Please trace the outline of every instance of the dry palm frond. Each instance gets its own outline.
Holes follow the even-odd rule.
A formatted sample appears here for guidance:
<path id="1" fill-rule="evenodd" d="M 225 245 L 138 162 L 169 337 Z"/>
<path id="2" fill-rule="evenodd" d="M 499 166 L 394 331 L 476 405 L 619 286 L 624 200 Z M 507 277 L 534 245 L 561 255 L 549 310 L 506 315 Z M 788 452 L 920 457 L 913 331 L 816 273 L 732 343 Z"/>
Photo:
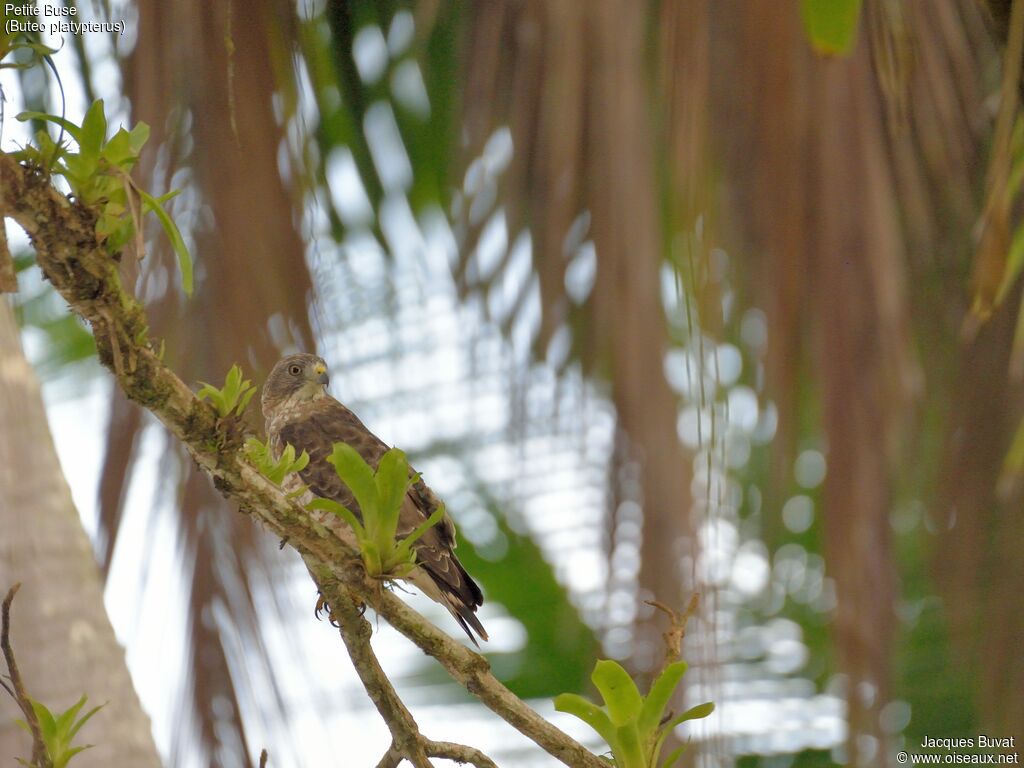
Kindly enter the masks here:
<path id="1" fill-rule="evenodd" d="M 532 266 L 539 292 L 539 328 L 533 339 L 535 354 L 543 358 L 560 332 L 569 334 L 572 359 L 608 380 L 626 448 L 620 459 L 641 464 L 644 517 L 639 585 L 666 602 L 680 604 L 685 593 L 680 548 L 690 528 L 688 467 L 675 430 L 677 402 L 663 375 L 663 359 L 668 346 L 668 327 L 661 303 L 661 270 L 666 250 L 654 142 L 657 134 L 648 86 L 651 70 L 647 10 L 632 2 L 554 3 L 531 0 L 524 3 L 499 2 L 473 6 L 466 38 L 463 124 L 467 158 L 479 158 L 497 128 L 508 126 L 514 148 L 510 166 L 501 179 L 495 206 L 504 209 L 510 242 L 526 227 L 532 239 Z M 502 281 L 512 251 L 510 247 L 486 275 L 477 270 L 479 233 L 488 217 L 473 208 L 487 201 L 472 184 L 466 191 L 467 231 L 456 275 L 464 292 L 487 291 Z M 592 285 L 575 295 L 567 289 L 567 271 L 587 240 L 597 253 Z M 653 625 L 643 631 L 637 663 L 644 668 L 653 662 L 658 636 Z M 506 329 L 515 326 L 519 313 L 535 311 L 526 301 L 515 300 L 500 321 Z"/>
<path id="2" fill-rule="evenodd" d="M 270 368 L 283 346 L 314 347 L 307 306 L 312 289 L 302 240 L 295 228 L 300 196 L 283 180 L 278 160 L 284 141 L 284 121 L 293 118 L 294 104 L 279 120 L 272 107 L 276 87 L 292 78 L 289 51 L 293 9 L 286 4 L 269 0 L 261 3 L 139 2 L 139 40 L 124 69 L 134 118 L 152 124 L 155 153 L 143 157 L 143 172 L 166 187 L 184 178 L 192 182 L 178 209 L 180 221 L 190 221 L 199 272 L 195 296 L 186 304 L 167 276 L 175 274 L 169 254 L 157 247 L 141 268 L 140 290 L 151 304 L 152 336 L 166 341 L 167 356 L 187 378 L 216 380 L 236 361 L 258 376 Z M 253 762 L 248 754 L 239 704 L 237 670 L 244 668 L 232 654 L 221 627 L 209 620 L 216 605 L 226 607 L 249 652 L 266 655 L 249 587 L 255 570 L 275 568 L 248 524 L 232 514 L 216 491 L 192 474 L 183 454 L 167 445 L 162 461 L 186 479 L 180 510 L 181 539 L 185 549 L 180 561 L 196 568 L 182 579 L 188 588 L 189 657 L 193 665 L 182 713 L 190 712 L 207 762 Z M 102 537 L 106 538 L 105 564 L 113 557 L 131 464 L 139 459 L 137 444 L 145 424 L 134 407 L 115 395 L 100 492 Z M 181 727 L 175 754 L 195 742 L 188 727 Z M 217 716 L 218 701 L 231 703 L 231 717 Z M 284 720 L 282 698 L 270 701 Z"/>

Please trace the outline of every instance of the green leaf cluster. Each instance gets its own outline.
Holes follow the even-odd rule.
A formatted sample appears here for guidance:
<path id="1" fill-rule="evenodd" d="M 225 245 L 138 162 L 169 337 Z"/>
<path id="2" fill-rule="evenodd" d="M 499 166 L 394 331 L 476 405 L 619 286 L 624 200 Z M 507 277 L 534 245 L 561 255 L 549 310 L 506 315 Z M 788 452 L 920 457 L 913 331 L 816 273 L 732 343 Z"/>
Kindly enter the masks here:
<path id="1" fill-rule="evenodd" d="M 129 175 L 149 137 L 149 126 L 142 121 L 129 131 L 122 127 L 107 141 L 107 121 L 102 100 L 97 100 L 90 106 L 80 126 L 62 117 L 35 111 L 22 112 L 17 117 L 18 121 L 39 120 L 56 124 L 77 143 L 78 151 L 73 153 L 61 139 L 55 140 L 44 130 L 36 134 L 35 143 L 14 154 L 21 160 L 34 163 L 65 178 L 76 200 L 99 211 L 96 226 L 97 239 L 112 253 L 120 252 L 141 230 L 141 217 L 150 211 L 156 215 L 177 256 L 186 293 L 191 294 L 193 282 L 191 256 L 177 226 L 162 205 L 178 193 L 172 192 L 157 198 L 136 186 Z"/>
<path id="2" fill-rule="evenodd" d="M 634 681 L 620 664 L 611 660 L 598 660 L 591 678 L 604 700 L 604 706 L 600 707 L 580 695 L 565 692 L 554 699 L 556 709 L 573 715 L 585 721 L 609 744 L 616 768 L 666 768 L 676 764 L 686 746 L 675 749 L 663 763 L 659 763 L 661 749 L 669 733 L 682 722 L 707 717 L 715 709 L 712 701 L 700 704 L 674 718 L 671 712 L 666 716 L 665 710 L 688 665 L 682 661 L 668 664 L 651 686 L 647 696 L 643 697 Z"/>
<path id="3" fill-rule="evenodd" d="M 233 365 L 226 377 L 224 387 L 219 389 L 205 382 L 200 382 L 203 386 L 196 395 L 201 399 L 209 399 L 222 419 L 232 415 L 241 416 L 247 407 L 256 390 L 248 379 L 243 380 L 241 368 L 237 365 Z"/>
<path id="4" fill-rule="evenodd" d="M 72 746 L 72 742 L 79 731 L 93 715 L 105 705 L 95 706 L 79 718 L 78 714 L 87 701 L 87 697 L 83 694 L 79 700 L 67 710 L 54 716 L 46 706 L 39 702 L 31 700 L 32 706 L 39 723 L 43 741 L 53 768 L 64 768 L 73 756 L 94 745 Z M 17 724 L 27 731 L 31 732 L 29 726 L 23 720 L 18 720 Z M 33 768 L 29 762 L 19 758 L 15 759 L 21 764 Z"/>
<path id="5" fill-rule="evenodd" d="M 246 442 L 244 450 L 249 459 L 263 475 L 279 486 L 286 476 L 292 473 L 302 471 L 308 464 L 310 456 L 305 450 L 297 458 L 294 447 L 290 443 L 286 445 L 280 457 L 275 460 L 269 439 L 266 443 L 250 437 Z"/>
<path id="6" fill-rule="evenodd" d="M 375 472 L 354 449 L 344 443 L 335 443 L 329 460 L 339 477 L 352 492 L 361 512 L 361 517 L 339 503 L 328 499 L 314 499 L 306 508 L 332 512 L 346 521 L 355 532 L 367 571 L 371 576 L 404 578 L 415 566 L 415 555 L 411 547 L 430 529 L 444 518 L 444 506 L 440 503 L 432 515 L 406 538 L 396 541 L 400 510 L 406 495 L 419 476 L 411 474 L 405 453 L 398 449 L 389 449 L 381 459 Z"/>

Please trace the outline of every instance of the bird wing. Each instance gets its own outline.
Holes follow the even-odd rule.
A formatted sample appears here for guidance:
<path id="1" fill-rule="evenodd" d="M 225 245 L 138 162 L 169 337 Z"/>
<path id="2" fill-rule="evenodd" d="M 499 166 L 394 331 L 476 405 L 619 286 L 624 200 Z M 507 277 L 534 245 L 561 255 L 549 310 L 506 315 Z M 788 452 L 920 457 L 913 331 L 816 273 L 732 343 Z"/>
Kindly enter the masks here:
<path id="1" fill-rule="evenodd" d="M 349 509 L 361 520 L 361 512 L 351 491 L 340 478 L 329 460 L 335 442 L 344 442 L 354 449 L 374 470 L 389 447 L 371 432 L 350 410 L 333 398 L 325 398 L 281 427 L 277 434 L 272 436 L 276 453 L 289 443 L 299 452 L 306 450 L 310 457 L 307 466 L 297 474 L 314 495 L 336 501 Z M 447 513 L 442 521 L 427 531 L 414 545 L 417 563 L 427 573 L 439 592 L 443 603 L 475 642 L 470 627 L 486 640 L 487 635 L 474 612 L 483 601 L 483 594 L 455 556 L 455 528 Z M 436 510 L 440 502 L 436 495 L 420 479 L 410 487 L 400 510 L 397 531 L 398 539 L 407 537 Z"/>

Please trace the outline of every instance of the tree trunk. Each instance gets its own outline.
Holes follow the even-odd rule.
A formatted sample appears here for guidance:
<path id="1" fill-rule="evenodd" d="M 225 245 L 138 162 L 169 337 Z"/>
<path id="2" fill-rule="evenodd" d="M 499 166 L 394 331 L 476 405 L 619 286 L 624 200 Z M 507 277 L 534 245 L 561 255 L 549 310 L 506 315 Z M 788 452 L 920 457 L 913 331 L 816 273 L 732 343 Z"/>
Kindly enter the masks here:
<path id="1" fill-rule="evenodd" d="M 5 592 L 15 581 L 24 584 L 11 610 L 12 642 L 29 695 L 54 711 L 63 711 L 85 693 L 91 706 L 108 702 L 81 731 L 76 743 L 97 745 L 74 758 L 74 768 L 97 768 L 104 766 L 160 767 L 161 763 L 152 738 L 149 719 L 141 707 L 126 666 L 124 653 L 117 641 L 105 611 L 97 565 L 61 469 L 49 431 L 38 382 L 22 351 L 18 329 L 8 302 L 0 298 L 0 588 Z M 0 695 L 0 760 L 5 764 L 15 756 L 28 758 L 31 752 L 30 737 L 13 723 L 19 713 L 13 701 L 4 694 Z"/>

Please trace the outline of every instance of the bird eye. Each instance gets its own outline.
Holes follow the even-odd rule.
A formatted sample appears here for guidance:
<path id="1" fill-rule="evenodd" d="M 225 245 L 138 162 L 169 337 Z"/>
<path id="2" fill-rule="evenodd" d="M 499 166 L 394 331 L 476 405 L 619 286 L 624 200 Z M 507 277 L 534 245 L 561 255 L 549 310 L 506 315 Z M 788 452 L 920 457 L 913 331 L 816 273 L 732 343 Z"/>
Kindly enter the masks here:
<path id="1" fill-rule="evenodd" d="M 300 375 L 302 370 L 299 365 L 294 364 L 288 367 L 289 373 L 293 375 Z"/>

